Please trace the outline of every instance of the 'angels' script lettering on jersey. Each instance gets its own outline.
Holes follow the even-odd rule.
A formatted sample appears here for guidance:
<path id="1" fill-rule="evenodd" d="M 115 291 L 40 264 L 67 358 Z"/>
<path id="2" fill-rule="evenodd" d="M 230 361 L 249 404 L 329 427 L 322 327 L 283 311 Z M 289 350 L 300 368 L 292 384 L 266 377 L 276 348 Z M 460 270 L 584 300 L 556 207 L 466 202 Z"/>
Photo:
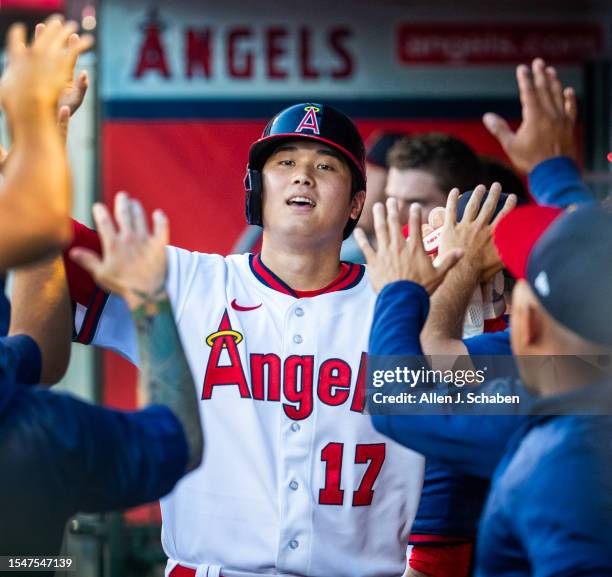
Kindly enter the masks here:
<path id="1" fill-rule="evenodd" d="M 232 328 L 227 311 L 225 311 L 217 331 L 207 337 L 207 344 L 212 348 L 205 373 L 202 396 L 203 400 L 211 399 L 214 387 L 231 385 L 237 387 L 241 398 L 277 402 L 281 402 L 281 386 L 284 400 L 283 407 L 286 416 L 294 420 L 304 420 L 312 413 L 315 393 L 321 402 L 330 406 L 339 406 L 350 402 L 350 411 L 363 412 L 365 397 L 364 391 L 366 368 L 366 352 L 362 353 L 357 377 L 354 389 L 351 396 L 352 368 L 346 361 L 336 358 L 327 359 L 321 363 L 315 380 L 315 359 L 313 355 L 290 355 L 283 362 L 277 354 L 271 353 L 264 354 L 252 353 L 249 358 L 251 380 L 250 388 L 238 349 L 238 344 L 243 341 L 243 336 Z M 221 363 L 221 356 L 224 350 L 230 362 Z"/>

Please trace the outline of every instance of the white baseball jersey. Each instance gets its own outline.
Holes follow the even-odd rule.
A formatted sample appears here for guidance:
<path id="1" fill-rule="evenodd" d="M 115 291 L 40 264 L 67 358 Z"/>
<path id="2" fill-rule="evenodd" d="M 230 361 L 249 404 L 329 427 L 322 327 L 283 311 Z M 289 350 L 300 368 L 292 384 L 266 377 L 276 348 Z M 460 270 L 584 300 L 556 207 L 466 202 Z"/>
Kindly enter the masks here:
<path id="1" fill-rule="evenodd" d="M 327 288 L 304 295 L 295 293 L 263 265 L 258 256 L 246 255 L 223 257 L 169 248 L 168 290 L 186 354 L 195 379 L 205 440 L 203 465 L 183 479 L 161 503 L 163 521 L 162 542 L 169 561 L 167 574 L 176 563 L 192 567 L 221 568 L 254 573 L 278 573 L 322 577 L 400 576 L 405 570 L 407 538 L 417 509 L 423 476 L 424 458 L 374 431 L 369 417 L 363 414 L 366 370 L 365 357 L 375 298 L 363 266 L 344 264 L 342 274 Z M 112 295 L 97 318 L 97 328 L 85 318 L 89 331 L 95 330 L 94 343 L 117 351 L 137 363 L 135 331 L 124 301 Z"/>

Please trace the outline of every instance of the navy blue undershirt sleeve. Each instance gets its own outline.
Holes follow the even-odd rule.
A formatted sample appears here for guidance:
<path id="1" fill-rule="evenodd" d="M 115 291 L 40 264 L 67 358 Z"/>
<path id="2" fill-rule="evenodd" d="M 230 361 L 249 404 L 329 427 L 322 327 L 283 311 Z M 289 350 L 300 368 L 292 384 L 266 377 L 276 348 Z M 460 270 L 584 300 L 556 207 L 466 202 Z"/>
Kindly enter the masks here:
<path id="1" fill-rule="evenodd" d="M 389 415 L 381 416 L 371 415 L 374 427 L 381 433 L 429 458 L 437 460 L 450 466 L 459 472 L 487 479 L 491 477 L 503 454 L 508 441 L 520 425 L 522 418 L 514 415 L 455 415 L 395 416 Z"/>
<path id="2" fill-rule="evenodd" d="M 534 198 L 538 204 L 551 206 L 564 207 L 574 204 L 594 203 L 595 199 L 592 193 L 582 180 L 576 163 L 570 157 L 560 156 L 548 159 L 536 165 L 528 175 L 529 187 Z"/>
<path id="3" fill-rule="evenodd" d="M 470 356 L 506 355 L 511 357 L 512 353 L 510 342 L 510 335 L 509 328 L 505 330 L 492 333 L 487 333 L 464 339 L 463 341 Z"/>
<path id="4" fill-rule="evenodd" d="M 171 410 L 164 406 L 152 406 L 138 412 L 124 413 L 97 407 L 83 415 L 82 427 L 85 431 L 83 450 L 87 465 L 84 469 L 83 485 L 90 487 L 80 497 L 79 508 L 85 511 L 124 508 L 156 500 L 168 493 L 185 472 L 188 459 L 188 449 L 184 431 L 180 422 Z"/>
<path id="5" fill-rule="evenodd" d="M 26 335 L 18 335 L 9 337 L 0 337 L 0 363 L 7 373 L 12 374 L 13 379 L 18 383 L 30 385 L 39 383 L 42 365 L 42 359 L 40 350 L 36 342 L 30 337 Z"/>
<path id="6" fill-rule="evenodd" d="M 426 459 L 425 477 L 417 514 L 411 529 L 411 534 L 420 536 L 419 543 L 425 543 L 422 537 L 428 535 L 454 537 L 460 542 L 473 539 L 476 535 L 478 523 L 489 488 L 489 480 L 459 473 L 453 468 L 437 461 Z"/>
<path id="7" fill-rule="evenodd" d="M 429 313 L 429 296 L 422 286 L 409 281 L 399 281 L 386 285 L 379 294 L 375 305 L 374 316 L 369 341 L 369 355 L 423 355 L 420 343 L 420 333 Z"/>
<path id="8" fill-rule="evenodd" d="M 428 457 L 450 465 L 464 473 L 484 478 L 491 476 L 504 452 L 507 441 L 522 421 L 522 417 L 495 415 L 488 416 L 460 415 L 446 415 L 401 416 L 393 415 L 371 415 L 373 426 L 380 432 L 400 443 Z M 429 297 L 423 287 L 408 281 L 399 281 L 386 286 L 379 295 L 376 303 L 369 344 L 369 355 L 422 355 L 419 335 L 427 317 L 429 305 Z M 478 419 L 478 427 L 473 425 Z"/>
<path id="9" fill-rule="evenodd" d="M 14 438 L 13 443 L 36 453 L 31 457 L 39 463 L 40 478 L 38 482 L 51 495 L 56 494 L 71 503 L 73 511 L 104 511 L 130 507 L 159 499 L 170 491 L 185 472 L 188 459 L 188 447 L 183 428 L 178 419 L 170 409 L 164 406 L 151 406 L 141 411 L 131 412 L 117 411 L 83 402 L 69 395 L 38 389 L 28 389 L 12 404 L 9 416 L 15 415 L 15 424 L 10 430 Z"/>

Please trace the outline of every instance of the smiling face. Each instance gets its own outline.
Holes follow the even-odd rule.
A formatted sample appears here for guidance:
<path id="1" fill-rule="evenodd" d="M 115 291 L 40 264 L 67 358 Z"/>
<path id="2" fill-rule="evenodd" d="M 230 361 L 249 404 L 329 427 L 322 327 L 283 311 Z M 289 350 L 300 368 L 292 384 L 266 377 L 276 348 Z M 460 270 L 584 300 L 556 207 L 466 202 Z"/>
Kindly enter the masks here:
<path id="1" fill-rule="evenodd" d="M 296 139 L 282 143 L 267 160 L 262 170 L 264 239 L 270 239 L 291 245 L 316 246 L 328 243 L 340 246 L 343 230 L 350 218 L 357 218 L 363 205 L 365 194 L 363 190 L 351 198 L 352 175 L 348 164 L 336 150 L 320 142 Z"/>

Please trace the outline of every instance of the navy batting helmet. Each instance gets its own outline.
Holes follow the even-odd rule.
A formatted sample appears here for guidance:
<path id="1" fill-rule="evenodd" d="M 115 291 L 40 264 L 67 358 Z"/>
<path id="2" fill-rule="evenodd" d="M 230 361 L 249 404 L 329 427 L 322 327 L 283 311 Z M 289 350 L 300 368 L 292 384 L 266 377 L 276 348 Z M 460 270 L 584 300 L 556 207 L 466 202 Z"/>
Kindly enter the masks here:
<path id="1" fill-rule="evenodd" d="M 363 141 L 354 123 L 345 115 L 331 106 L 315 103 L 300 103 L 287 108 L 275 115 L 265 128 L 261 137 L 250 147 L 249 159 L 245 181 L 246 199 L 246 215 L 248 223 L 262 226 L 262 188 L 261 171 L 267 159 L 282 142 L 299 138 L 319 141 L 339 151 L 348 163 L 352 174 L 352 194 L 365 189 L 365 151 Z M 349 219 L 343 233 L 345 239 L 349 236 L 357 223 L 357 219 Z"/>

